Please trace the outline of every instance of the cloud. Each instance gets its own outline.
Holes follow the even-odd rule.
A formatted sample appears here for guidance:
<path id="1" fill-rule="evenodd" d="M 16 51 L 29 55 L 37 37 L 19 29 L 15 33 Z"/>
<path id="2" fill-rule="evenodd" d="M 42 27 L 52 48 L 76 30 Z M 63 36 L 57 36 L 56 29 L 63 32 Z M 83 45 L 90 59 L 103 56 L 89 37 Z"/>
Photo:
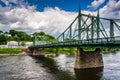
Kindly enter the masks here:
<path id="1" fill-rule="evenodd" d="M 92 5 L 88 5 L 88 8 L 94 10 L 98 8 L 99 6 L 105 2 L 105 0 L 95 0 L 90 4 Z"/>
<path id="2" fill-rule="evenodd" d="M 20 8 L 18 7 L 13 9 L 9 9 L 5 8 L 7 9 L 0 15 L 2 16 L 0 20 L 1 25 L 0 27 L 5 30 L 6 29 L 12 29 L 25 31 L 29 33 L 32 33 L 37 31 L 38 32 L 43 31 L 49 34 L 56 35 L 63 32 L 70 24 L 74 19 L 77 15 L 77 13 L 71 12 L 67 12 L 63 10 L 60 10 L 58 7 L 52 8 L 49 7 L 45 8 L 43 12 L 36 11 L 34 6 L 30 6 L 26 8 L 24 7 Z"/>
<path id="3" fill-rule="evenodd" d="M 52 35 L 57 36 L 63 32 L 70 24 L 75 18 L 77 16 L 77 12 L 72 12 L 61 10 L 60 8 L 56 7 L 53 8 L 49 7 L 44 8 L 44 11 L 41 12 L 37 11 L 35 6 L 26 6 L 27 3 L 22 3 L 24 2 L 18 3 L 18 0 L 9 0 L 9 5 L 11 1 L 12 2 L 16 4 L 22 5 L 22 8 L 21 6 L 17 7 L 11 8 L 11 6 L 8 6 L 4 7 L 0 6 L 0 29 L 6 31 L 12 29 L 18 30 L 25 31 L 28 33 L 38 32 L 43 31 L 47 33 Z M 112 18 L 120 18 L 120 1 L 110 0 L 109 0 L 107 4 L 102 8 L 100 10 L 100 15 L 101 17 Z M 104 0 L 93 0 L 95 1 L 91 3 L 91 9 L 93 4 L 94 6 L 94 8 L 100 5 L 97 4 L 101 2 L 104 2 Z M 85 10 L 83 11 L 82 9 L 82 13 L 86 14 L 90 13 L 95 15 L 98 13 L 96 12 L 92 12 Z M 4 1 L 6 0 L 1 0 Z M 7 6 L 7 3 L 6 4 Z"/>
<path id="4" fill-rule="evenodd" d="M 108 2 L 104 7 L 100 9 L 101 15 L 102 17 L 111 18 L 113 19 L 114 17 L 115 19 L 118 18 L 120 19 L 120 1 L 113 0 L 109 0 Z"/>
<path id="5" fill-rule="evenodd" d="M 120 19 L 120 0 L 108 0 L 108 1 L 103 7 L 99 9 L 100 13 L 100 17 L 111 19 Z M 106 20 L 101 20 L 102 23 L 107 33 L 111 32 L 110 31 L 110 22 Z M 100 0 L 96 1 L 98 0 L 94 0 L 91 4 L 92 5 L 88 7 L 94 9 L 97 9 L 98 5 L 97 7 L 97 2 L 101 1 Z M 114 36 L 119 36 L 120 34 L 120 32 L 114 24 L 114 29 L 115 27 L 114 31 L 115 30 L 114 34 L 116 35 Z M 120 20 L 115 20 L 117 24 L 119 24 L 120 26 Z M 97 13 L 97 11 L 94 11 L 94 15 L 98 14 Z"/>
<path id="6" fill-rule="evenodd" d="M 11 6 L 11 3 L 18 4 L 18 0 L 0 0 L 7 6 Z"/>
<path id="7" fill-rule="evenodd" d="M 28 5 L 27 1 L 26 3 L 25 0 L 1 0 L 5 5 L 5 6 L 10 8 L 21 7 L 27 7 Z"/>
<path id="8" fill-rule="evenodd" d="M 100 11 L 100 16 L 104 18 L 113 19 L 120 19 L 120 0 L 119 1 L 115 0 L 109 0 L 106 4 L 106 5 L 101 8 Z M 103 22 L 106 30 L 110 30 L 109 26 L 111 26 L 109 24 L 110 22 L 104 20 Z M 114 24 L 114 29 L 115 27 L 114 31 L 115 29 L 115 35 L 118 36 L 120 35 L 120 32 Z M 116 23 L 120 25 L 120 20 L 115 20 Z"/>

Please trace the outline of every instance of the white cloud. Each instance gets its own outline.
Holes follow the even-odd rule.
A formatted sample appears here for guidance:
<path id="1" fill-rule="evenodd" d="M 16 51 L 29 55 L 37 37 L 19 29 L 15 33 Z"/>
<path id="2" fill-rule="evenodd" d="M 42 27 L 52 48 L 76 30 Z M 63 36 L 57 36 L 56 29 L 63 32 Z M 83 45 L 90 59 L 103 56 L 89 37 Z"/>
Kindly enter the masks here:
<path id="1" fill-rule="evenodd" d="M 95 0 L 90 4 L 92 5 L 88 5 L 88 8 L 91 9 L 96 9 L 102 4 L 106 1 L 104 0 Z"/>
<path id="2" fill-rule="evenodd" d="M 111 18 L 119 18 L 120 20 L 120 1 L 117 2 L 116 0 L 109 0 L 109 1 L 104 7 L 100 9 L 101 15 L 102 17 Z"/>
<path id="3" fill-rule="evenodd" d="M 11 6 L 10 3 L 12 3 L 17 4 L 18 2 L 18 0 L 0 0 L 7 6 Z"/>
<path id="4" fill-rule="evenodd" d="M 48 33 L 54 35 L 61 33 L 67 28 L 77 15 L 77 13 L 71 12 L 67 12 L 63 10 L 61 10 L 57 7 L 53 8 L 45 8 L 43 12 L 36 11 L 34 7 L 32 5 L 30 8 L 30 6 L 27 8 L 18 8 L 10 9 L 6 11 L 5 10 L 3 14 L 1 15 L 3 15 L 3 19 L 0 20 L 0 23 L 3 25 L 1 26 L 0 27 L 5 28 L 3 29 L 7 29 L 5 27 L 1 27 L 3 26 L 7 26 L 7 28 L 8 29 L 25 30 L 24 31 L 30 32 L 43 31 Z"/>
<path id="5" fill-rule="evenodd" d="M 75 12 L 70 12 L 62 10 L 59 8 L 58 7 L 52 8 L 49 7 L 45 8 L 43 12 L 36 11 L 36 10 L 35 6 L 30 6 L 24 7 L 26 6 L 20 7 L 12 8 L 8 6 L 4 7 L 0 6 L 0 24 L 0 29 L 5 30 L 13 29 L 26 31 L 28 33 L 32 33 L 37 31 L 38 32 L 43 31 L 49 34 L 51 34 L 57 36 L 65 30 L 75 18 L 77 15 L 77 13 Z M 120 18 L 120 1 L 116 2 L 118 1 L 113 0 L 109 0 L 109 1 L 104 7 L 100 9 L 100 15 L 101 17 L 112 18 Z M 94 1 L 91 5 L 91 6 L 94 5 L 95 7 L 99 6 L 98 3 L 103 2 L 105 1 L 103 0 L 94 0 Z M 85 14 L 86 14 L 90 13 L 96 15 L 97 12 L 92 12 L 85 10 L 81 12 Z M 17 1 L 19 0 L 8 0 L 17 4 L 18 3 Z"/>
<path id="6" fill-rule="evenodd" d="M 28 3 L 26 2 L 23 1 L 25 0 L 1 0 L 7 7 L 14 8 L 19 6 L 20 7 L 27 7 Z M 15 4 L 14 6 L 12 5 Z"/>

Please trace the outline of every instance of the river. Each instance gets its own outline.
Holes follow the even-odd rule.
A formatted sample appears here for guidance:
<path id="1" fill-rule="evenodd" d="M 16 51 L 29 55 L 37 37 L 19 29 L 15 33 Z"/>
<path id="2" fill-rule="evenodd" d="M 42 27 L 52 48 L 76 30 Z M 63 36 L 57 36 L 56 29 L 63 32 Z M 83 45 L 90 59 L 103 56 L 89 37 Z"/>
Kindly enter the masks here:
<path id="1" fill-rule="evenodd" d="M 73 56 L 69 56 L 62 54 L 56 57 L 48 58 L 47 58 L 43 60 L 40 60 L 36 58 L 34 58 L 30 56 L 0 56 L 0 80 L 83 80 L 80 77 L 81 75 L 75 73 L 74 68 L 75 57 Z M 95 74 L 99 76 L 96 80 L 120 80 L 120 52 L 114 52 L 116 53 L 103 54 L 104 66 L 104 70 L 102 71 L 98 74 Z M 88 80 L 92 80 L 94 79 L 90 79 Z M 92 74 L 91 72 L 90 74 Z M 88 75 L 89 77 L 89 74 Z M 87 75 L 86 76 L 87 78 Z"/>

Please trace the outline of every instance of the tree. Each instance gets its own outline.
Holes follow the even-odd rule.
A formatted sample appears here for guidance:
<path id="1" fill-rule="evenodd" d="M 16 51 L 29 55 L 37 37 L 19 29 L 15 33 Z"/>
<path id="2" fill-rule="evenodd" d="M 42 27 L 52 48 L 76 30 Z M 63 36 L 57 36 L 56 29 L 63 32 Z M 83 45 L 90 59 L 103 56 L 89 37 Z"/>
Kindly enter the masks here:
<path id="1" fill-rule="evenodd" d="M 52 39 L 56 39 L 52 36 L 47 34 L 46 37 L 48 37 L 48 40 Z"/>
<path id="2" fill-rule="evenodd" d="M 43 36 L 46 34 L 43 32 L 39 32 L 38 35 Z"/>
<path id="3" fill-rule="evenodd" d="M 10 29 L 9 34 L 11 34 L 12 37 L 16 36 L 17 32 L 18 31 L 12 30 L 11 31 Z"/>
<path id="4" fill-rule="evenodd" d="M 23 46 L 25 46 L 25 42 L 23 40 L 21 44 Z"/>
<path id="5" fill-rule="evenodd" d="M 7 32 L 3 33 L 6 34 L 10 34 Z"/>
<path id="6" fill-rule="evenodd" d="M 4 32 L 0 30 L 0 34 L 2 34 Z"/>
<path id="7" fill-rule="evenodd" d="M 0 45 L 5 44 L 7 43 L 7 39 L 4 35 L 0 35 Z"/>
<path id="8" fill-rule="evenodd" d="M 30 34 L 29 36 L 26 32 L 20 31 L 18 33 L 17 31 L 17 36 L 20 41 L 31 41 L 32 40 L 30 36 Z"/>

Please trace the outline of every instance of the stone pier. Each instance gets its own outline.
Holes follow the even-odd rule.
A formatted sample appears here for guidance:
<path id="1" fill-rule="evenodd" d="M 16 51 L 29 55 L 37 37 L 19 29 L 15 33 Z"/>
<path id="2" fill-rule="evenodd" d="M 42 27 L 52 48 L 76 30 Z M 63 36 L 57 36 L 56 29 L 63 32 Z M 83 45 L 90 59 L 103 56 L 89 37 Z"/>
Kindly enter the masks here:
<path id="1" fill-rule="evenodd" d="M 45 57 L 45 53 L 44 49 L 40 48 L 36 49 L 35 49 L 31 51 L 31 56 L 43 58 Z"/>
<path id="2" fill-rule="evenodd" d="M 100 48 L 96 48 L 95 51 L 91 51 L 87 52 L 83 51 L 83 49 L 81 48 L 77 48 L 76 59 L 75 63 L 75 67 L 73 68 L 78 69 L 90 69 L 99 68 L 103 68 L 104 65 L 103 64 L 102 52 Z"/>

